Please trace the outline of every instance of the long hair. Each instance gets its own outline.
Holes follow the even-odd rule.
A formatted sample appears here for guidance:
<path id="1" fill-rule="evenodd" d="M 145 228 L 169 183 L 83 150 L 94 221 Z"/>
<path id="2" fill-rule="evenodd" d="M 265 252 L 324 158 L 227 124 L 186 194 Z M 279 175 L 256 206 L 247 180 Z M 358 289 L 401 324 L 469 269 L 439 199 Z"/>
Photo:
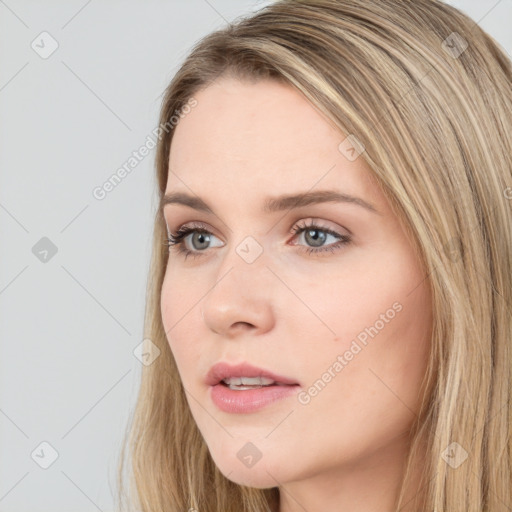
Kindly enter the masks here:
<path id="1" fill-rule="evenodd" d="M 409 457 L 396 510 L 403 506 L 403 493 L 421 439 L 426 440 L 427 456 L 423 462 L 422 488 L 426 496 L 425 512 L 467 511 L 478 512 L 512 509 L 512 220 L 512 64 L 498 44 L 465 14 L 437 0 L 280 0 L 205 37 L 194 46 L 164 93 L 160 119 L 161 134 L 156 153 L 156 172 L 160 198 L 166 189 L 170 147 L 176 123 L 193 108 L 194 96 L 217 78 L 228 74 L 246 80 L 276 80 L 293 86 L 341 132 L 352 135 L 365 147 L 362 155 L 408 233 L 426 270 L 424 277 L 432 288 L 432 341 L 425 381 L 429 390 L 413 426 Z M 233 483 L 219 472 L 193 419 L 161 319 L 160 296 L 167 262 L 166 229 L 160 208 L 155 213 L 153 249 L 146 296 L 145 335 L 162 351 L 153 364 L 143 367 L 138 399 L 126 435 L 119 463 L 119 496 L 144 512 L 180 512 L 193 509 L 203 512 L 257 512 L 278 510 L 279 488 L 255 489 Z"/>

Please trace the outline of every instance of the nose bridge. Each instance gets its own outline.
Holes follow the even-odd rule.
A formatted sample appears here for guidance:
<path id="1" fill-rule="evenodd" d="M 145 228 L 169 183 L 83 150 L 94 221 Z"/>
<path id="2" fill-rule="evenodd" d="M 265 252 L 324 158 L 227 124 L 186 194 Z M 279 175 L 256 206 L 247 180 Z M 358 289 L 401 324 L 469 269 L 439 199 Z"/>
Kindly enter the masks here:
<path id="1" fill-rule="evenodd" d="M 234 289 L 229 293 L 234 293 L 240 298 L 255 298 L 259 295 L 256 288 L 263 287 L 268 277 L 269 271 L 266 266 L 268 262 L 267 255 L 262 243 L 249 234 L 236 244 L 228 248 L 218 269 L 216 284 L 213 289 Z"/>
<path id="2" fill-rule="evenodd" d="M 224 255 L 222 263 L 218 268 L 215 282 L 203 302 L 203 318 L 209 328 L 218 333 L 227 333 L 235 324 L 244 323 L 265 330 L 272 324 L 272 295 L 269 291 L 269 274 L 271 274 L 266 266 L 267 260 L 263 245 L 252 236 L 246 236 L 239 242 L 229 248 Z"/>

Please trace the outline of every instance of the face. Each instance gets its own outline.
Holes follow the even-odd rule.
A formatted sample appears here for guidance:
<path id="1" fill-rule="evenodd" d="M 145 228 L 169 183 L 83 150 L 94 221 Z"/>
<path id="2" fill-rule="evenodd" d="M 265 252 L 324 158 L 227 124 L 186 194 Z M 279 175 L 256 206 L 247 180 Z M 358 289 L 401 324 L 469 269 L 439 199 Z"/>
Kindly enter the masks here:
<path id="1" fill-rule="evenodd" d="M 432 318 L 427 280 L 410 242 L 362 156 L 349 150 L 351 144 L 297 90 L 270 80 L 248 83 L 224 76 L 196 95 L 197 105 L 178 123 L 172 143 L 166 194 L 186 194 L 207 204 L 207 210 L 171 201 L 163 207 L 168 231 L 173 235 L 184 228 L 194 229 L 171 247 L 161 297 L 161 315 L 192 414 L 218 468 L 231 480 L 242 485 L 264 488 L 343 471 L 402 453 L 407 433 L 419 407 L 421 383 L 426 371 Z M 246 363 L 295 383 L 256 389 L 230 389 L 222 384 L 213 387 L 205 382 L 210 368 L 221 361 L 233 366 Z M 277 201 L 277 197 L 316 194 L 310 202 Z M 325 193 L 338 193 L 352 200 L 313 201 L 326 198 Z"/>

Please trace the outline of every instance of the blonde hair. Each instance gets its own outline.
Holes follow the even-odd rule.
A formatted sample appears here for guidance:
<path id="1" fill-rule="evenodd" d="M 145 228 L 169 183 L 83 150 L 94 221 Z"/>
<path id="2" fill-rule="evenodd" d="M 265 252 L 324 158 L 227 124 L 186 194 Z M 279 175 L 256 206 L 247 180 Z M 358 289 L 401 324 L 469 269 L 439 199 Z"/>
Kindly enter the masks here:
<path id="1" fill-rule="evenodd" d="M 512 508 L 512 353 L 512 216 L 512 64 L 496 42 L 465 14 L 437 0 L 282 0 L 205 37 L 195 45 L 166 90 L 161 109 L 160 126 L 164 126 L 198 92 L 226 73 L 245 80 L 277 80 L 295 87 L 341 132 L 354 135 L 366 150 L 361 154 L 407 229 L 425 269 L 425 278 L 432 290 L 432 347 L 425 382 L 428 391 L 414 425 L 410 456 L 404 476 L 405 485 L 421 440 L 426 440 L 427 458 L 423 464 L 422 487 L 426 499 L 424 511 L 494 511 Z M 254 489 L 235 484 L 220 474 L 192 417 L 162 323 L 159 299 L 167 261 L 166 230 L 160 209 L 155 216 L 153 250 L 148 284 L 145 334 L 162 352 L 152 365 L 143 368 L 140 391 L 119 462 L 119 499 L 127 499 L 145 512 L 183 512 L 191 508 L 203 512 L 258 512 L 279 510 L 279 489 Z M 158 145 L 156 167 L 160 198 L 165 192 L 173 129 L 166 129 Z M 454 452 L 459 459 L 467 451 L 467 459 L 460 465 L 448 463 Z M 129 491 L 125 493 L 125 464 L 130 474 Z M 396 510 L 404 505 L 402 491 Z"/>

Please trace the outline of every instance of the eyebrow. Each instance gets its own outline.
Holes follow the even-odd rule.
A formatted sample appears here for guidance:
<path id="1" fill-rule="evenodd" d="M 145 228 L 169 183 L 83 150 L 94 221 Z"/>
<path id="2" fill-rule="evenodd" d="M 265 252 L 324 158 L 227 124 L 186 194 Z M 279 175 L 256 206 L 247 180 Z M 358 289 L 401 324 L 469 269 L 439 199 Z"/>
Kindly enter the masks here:
<path id="1" fill-rule="evenodd" d="M 374 205 L 360 198 L 340 192 L 329 190 L 324 190 L 291 195 L 284 195 L 276 197 L 270 197 L 266 199 L 263 208 L 263 213 L 271 213 L 286 210 L 296 209 L 314 204 L 329 203 L 346 203 L 355 204 L 364 208 L 375 214 L 381 215 Z M 160 208 L 163 209 L 166 205 L 173 204 L 179 204 L 207 213 L 214 214 L 213 210 L 198 196 L 193 196 L 180 192 L 165 194 L 160 201 Z"/>

